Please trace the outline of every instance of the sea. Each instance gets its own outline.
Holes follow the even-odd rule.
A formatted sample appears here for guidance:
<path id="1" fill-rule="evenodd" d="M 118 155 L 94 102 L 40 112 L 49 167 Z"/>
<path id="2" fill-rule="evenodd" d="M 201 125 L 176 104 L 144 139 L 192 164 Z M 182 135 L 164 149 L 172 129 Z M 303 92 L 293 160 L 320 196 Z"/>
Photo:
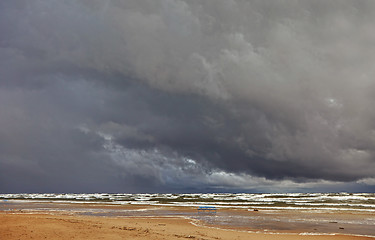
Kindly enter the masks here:
<path id="1" fill-rule="evenodd" d="M 61 193 L 37 193 L 35 194 L 0 194 L 0 211 L 12 213 L 20 212 L 25 213 L 46 212 L 53 214 L 60 211 L 65 213 L 109 217 L 181 217 L 191 219 L 194 224 L 245 231 L 275 234 L 293 233 L 303 235 L 330 235 L 341 234 L 366 236 L 375 238 L 375 193 L 309 193 L 257 194 L 241 193 L 235 194 L 231 193 L 179 194 L 142 194 L 108 193 L 75 194 Z M 197 211 L 200 206 L 216 207 L 217 211 Z M 126 206 L 137 206 L 134 208 L 126 208 Z"/>

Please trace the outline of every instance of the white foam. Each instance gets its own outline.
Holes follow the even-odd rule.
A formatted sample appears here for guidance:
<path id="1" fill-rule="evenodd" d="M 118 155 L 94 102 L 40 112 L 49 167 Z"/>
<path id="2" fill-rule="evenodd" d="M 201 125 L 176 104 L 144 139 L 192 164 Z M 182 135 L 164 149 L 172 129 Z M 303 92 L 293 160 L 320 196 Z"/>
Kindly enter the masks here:
<path id="1" fill-rule="evenodd" d="M 182 206 L 213 205 L 223 207 L 244 208 L 283 209 L 310 210 L 312 209 L 354 211 L 366 211 L 373 212 L 375 209 L 375 194 L 369 193 L 358 193 L 354 194 L 342 193 L 330 194 L 332 193 L 313 193 L 267 194 L 216 194 L 212 193 L 202 194 L 132 194 L 120 193 L 112 194 L 106 193 L 76 194 L 70 193 L 66 194 L 56 193 L 41 194 L 37 193 L 33 194 L 28 194 L 23 193 L 19 194 L 0 194 L 0 199 L 7 200 L 13 199 L 26 200 L 48 201 L 74 203 L 94 203 L 117 204 L 121 205 L 126 204 L 139 204 L 162 205 L 160 201 L 153 201 L 153 197 L 170 201 L 168 205 Z M 184 199 L 183 203 L 172 200 L 178 198 Z M 285 204 L 287 206 L 277 206 L 277 204 Z"/>

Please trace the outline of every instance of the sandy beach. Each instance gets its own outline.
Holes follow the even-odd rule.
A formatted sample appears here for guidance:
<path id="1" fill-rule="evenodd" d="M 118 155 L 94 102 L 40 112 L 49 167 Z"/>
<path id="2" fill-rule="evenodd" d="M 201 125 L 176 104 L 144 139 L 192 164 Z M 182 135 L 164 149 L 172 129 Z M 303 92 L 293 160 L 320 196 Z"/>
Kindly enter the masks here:
<path id="1" fill-rule="evenodd" d="M 96 194 L 97 198 L 89 200 L 80 200 L 81 194 L 65 200 L 60 196 L 56 199 L 49 195 L 50 199 L 43 199 L 41 194 L 37 200 L 36 195 L 21 195 L 30 199 L 5 199 L 0 202 L 0 240 L 28 239 L 188 239 L 210 240 L 215 239 L 230 240 L 235 239 L 294 240 L 299 239 L 303 240 L 313 239 L 324 240 L 375 239 L 374 227 L 375 215 L 371 208 L 314 208 L 289 208 L 285 207 L 273 209 L 266 205 L 255 207 L 244 207 L 238 202 L 216 202 L 217 209 L 208 211 L 199 210 L 198 206 L 207 205 L 214 202 L 193 202 L 187 194 L 185 198 L 191 202 L 177 202 L 165 203 L 169 197 L 160 198 L 159 202 L 153 201 L 147 201 L 146 195 L 130 196 L 141 200 L 126 201 L 99 201 L 101 195 Z M 358 196 L 343 196 L 352 199 L 358 198 Z M 223 194 L 221 201 L 227 196 Z M 277 204 L 282 200 L 279 196 Z M 176 201 L 176 197 L 172 200 Z"/>
<path id="2" fill-rule="evenodd" d="M 67 215 L 61 212 L 54 214 L 27 213 L 17 212 L 0 212 L 0 239 L 5 239 L 9 240 L 18 239 L 164 239 L 168 240 L 177 239 L 192 239 L 209 240 L 220 239 L 224 240 L 245 239 L 274 240 L 295 240 L 299 239 L 306 240 L 312 239 L 325 240 L 349 240 L 372 239 L 374 238 L 340 235 L 301 235 L 297 233 L 270 234 L 258 233 L 252 233 L 238 230 L 220 229 L 213 227 L 202 226 L 197 222 L 187 219 L 176 217 L 120 217 L 103 217 L 89 216 Z"/>

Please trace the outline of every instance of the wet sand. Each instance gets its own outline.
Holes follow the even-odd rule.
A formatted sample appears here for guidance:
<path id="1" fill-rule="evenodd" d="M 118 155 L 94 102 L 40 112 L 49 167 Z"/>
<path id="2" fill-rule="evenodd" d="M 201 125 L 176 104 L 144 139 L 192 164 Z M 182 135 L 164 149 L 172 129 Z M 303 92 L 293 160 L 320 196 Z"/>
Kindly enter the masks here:
<path id="1" fill-rule="evenodd" d="M 120 239 L 263 239 L 267 240 L 278 239 L 318 239 L 322 240 L 329 239 L 375 239 L 363 236 L 352 236 L 356 235 L 368 235 L 375 236 L 372 222 L 375 220 L 375 213 L 349 212 L 338 212 L 334 213 L 302 211 L 267 211 L 263 210 L 255 211 L 245 208 L 221 208 L 215 213 L 198 213 L 196 207 L 127 204 L 123 205 L 106 203 L 80 203 L 48 201 L 34 201 L 13 200 L 0 202 L 0 239 Z M 323 236 L 319 233 L 328 233 Z"/>
<path id="2" fill-rule="evenodd" d="M 218 229 L 213 227 L 200 226 L 188 219 L 173 217 L 146 217 L 142 218 L 134 217 L 127 217 L 123 218 L 115 217 L 102 217 L 90 216 L 66 215 L 61 212 L 54 214 L 24 213 L 8 211 L 10 212 L 0 212 L 0 239 L 5 239 L 9 240 L 18 239 L 157 239 L 165 239 L 167 240 L 178 239 L 223 240 L 241 239 L 274 240 L 310 240 L 314 239 L 319 240 L 350 240 L 373 239 L 373 238 L 350 236 L 341 235 L 329 236 L 303 236 L 296 234 L 276 234 L 252 233 L 233 230 Z"/>

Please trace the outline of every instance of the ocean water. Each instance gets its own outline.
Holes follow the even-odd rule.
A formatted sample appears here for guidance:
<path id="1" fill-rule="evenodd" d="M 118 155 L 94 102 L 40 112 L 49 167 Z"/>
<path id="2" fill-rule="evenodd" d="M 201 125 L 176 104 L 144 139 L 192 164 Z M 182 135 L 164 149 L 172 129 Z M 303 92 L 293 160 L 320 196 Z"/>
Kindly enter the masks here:
<path id="1" fill-rule="evenodd" d="M 120 193 L 114 194 L 105 193 L 85 194 L 52 194 L 0 194 L 0 211 L 7 211 L 21 210 L 25 212 L 46 211 L 52 212 L 57 211 L 67 211 L 76 214 L 104 216 L 130 217 L 137 216 L 177 216 L 197 220 L 205 225 L 218 226 L 229 228 L 240 228 L 247 231 L 276 232 L 291 232 L 298 230 L 300 234 L 344 234 L 359 235 L 375 237 L 375 193 L 300 193 L 278 194 L 175 194 L 124 194 Z M 199 206 L 215 206 L 219 210 L 215 213 L 198 213 L 195 209 Z M 119 206 L 137 205 L 137 208 L 127 209 Z M 173 207 L 184 207 L 190 211 L 178 209 Z M 97 207 L 103 204 L 110 207 Z"/>
<path id="2" fill-rule="evenodd" d="M 211 205 L 220 208 L 242 208 L 271 209 L 280 210 L 287 209 L 310 210 L 327 210 L 354 211 L 375 212 L 375 193 L 301 193 L 279 194 L 123 194 L 119 193 L 115 194 L 102 193 L 88 194 L 52 194 L 0 194 L 0 200 L 15 200 L 75 202 L 101 203 L 116 204 L 143 204 L 159 206 L 163 205 L 176 206 L 192 206 Z"/>

